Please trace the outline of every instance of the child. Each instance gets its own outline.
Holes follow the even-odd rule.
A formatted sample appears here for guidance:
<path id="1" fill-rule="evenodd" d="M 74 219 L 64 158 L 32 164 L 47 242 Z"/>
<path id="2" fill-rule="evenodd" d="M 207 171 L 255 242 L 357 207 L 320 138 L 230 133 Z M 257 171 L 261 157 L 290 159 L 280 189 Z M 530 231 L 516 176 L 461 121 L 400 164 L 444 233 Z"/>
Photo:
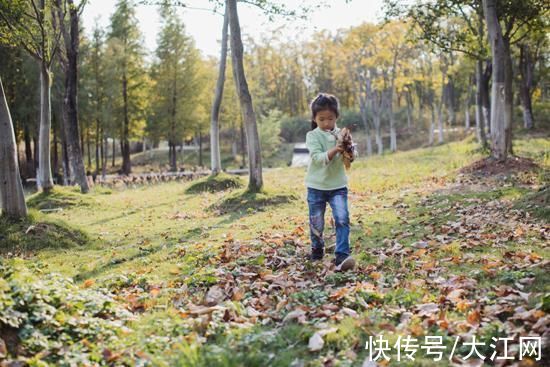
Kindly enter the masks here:
<path id="1" fill-rule="evenodd" d="M 309 260 L 321 260 L 324 255 L 324 242 L 323 238 L 324 218 L 327 201 L 331 206 L 336 227 L 336 238 L 335 259 L 336 271 L 346 271 L 354 268 L 355 260 L 350 256 L 349 235 L 350 230 L 347 200 L 347 179 L 342 158 L 343 147 L 337 144 L 337 137 L 340 130 L 335 124 L 339 115 L 339 104 L 336 97 L 322 92 L 311 102 L 312 122 L 312 130 L 306 134 L 306 145 L 309 151 L 310 159 L 305 180 L 309 210 L 310 234 L 312 245 L 312 251 L 309 256 Z"/>

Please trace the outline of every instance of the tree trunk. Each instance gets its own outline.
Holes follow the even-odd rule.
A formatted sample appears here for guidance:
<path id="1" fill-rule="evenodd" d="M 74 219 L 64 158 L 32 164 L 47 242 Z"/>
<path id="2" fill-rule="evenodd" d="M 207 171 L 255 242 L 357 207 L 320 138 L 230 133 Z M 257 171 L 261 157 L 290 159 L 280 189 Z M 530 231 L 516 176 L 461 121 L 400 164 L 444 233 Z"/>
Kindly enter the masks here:
<path id="1" fill-rule="evenodd" d="M 199 167 L 203 167 L 203 163 L 202 148 L 202 134 L 200 130 L 198 132 L 199 153 L 199 156 L 198 154 L 199 160 Z"/>
<path id="2" fill-rule="evenodd" d="M 33 177 L 34 177 L 34 164 L 32 155 L 32 151 L 31 138 L 29 129 L 28 124 L 24 124 L 24 132 L 25 154 L 26 178 Z"/>
<path id="3" fill-rule="evenodd" d="M 407 91 L 405 96 L 407 105 L 407 128 L 410 129 L 411 129 L 412 125 L 413 109 L 414 106 L 413 105 L 412 95 L 410 91 Z"/>
<path id="4" fill-rule="evenodd" d="M 478 142 L 481 144 L 482 148 L 486 148 L 488 145 L 487 138 L 485 130 L 485 125 L 486 119 L 484 111 L 485 107 L 483 103 L 484 95 L 485 90 L 484 89 L 483 60 L 477 60 L 476 69 L 476 129 L 476 134 L 478 138 Z"/>
<path id="5" fill-rule="evenodd" d="M 225 77 L 227 54 L 228 22 L 229 22 L 228 9 L 226 5 L 225 9 L 224 20 L 222 30 L 222 35 L 220 61 L 217 81 L 214 100 L 212 107 L 211 116 L 210 143 L 211 159 L 211 166 L 212 174 L 215 175 L 221 171 L 221 160 L 219 134 L 219 117 L 221 104 L 222 102 Z"/>
<path id="6" fill-rule="evenodd" d="M 470 77 L 470 81 L 467 86 L 466 94 L 464 102 L 464 108 L 465 130 L 469 130 L 471 126 L 470 117 L 470 105 L 471 89 L 470 91 L 472 81 Z"/>
<path id="7" fill-rule="evenodd" d="M 370 132 L 370 127 L 368 122 L 368 118 L 367 103 L 366 96 L 361 95 L 359 96 L 360 102 L 360 112 L 362 121 L 365 129 L 366 139 L 366 144 L 367 156 L 371 156 L 372 154 L 372 140 Z"/>
<path id="8" fill-rule="evenodd" d="M 490 60 L 486 60 L 485 65 L 486 63 L 484 70 L 483 68 L 482 77 L 481 91 L 482 95 L 482 110 L 484 122 L 484 126 L 489 134 L 490 133 L 491 113 L 490 90 L 489 90 L 492 73 L 492 64 Z"/>
<path id="9" fill-rule="evenodd" d="M 241 168 L 247 167 L 246 166 L 246 139 L 243 125 L 242 116 L 241 114 L 240 128 L 241 144 L 242 166 Z"/>
<path id="10" fill-rule="evenodd" d="M 429 145 L 433 145 L 434 144 L 434 140 L 435 120 L 435 112 L 436 108 L 434 99 L 432 96 L 430 103 L 431 117 L 429 133 Z"/>
<path id="11" fill-rule="evenodd" d="M 527 44 L 523 44 L 519 46 L 520 50 L 520 58 L 519 67 L 521 78 L 519 92 L 522 106 L 524 123 L 524 128 L 531 129 L 534 127 L 534 119 L 532 109 L 532 99 L 533 79 L 534 67 L 535 63 L 533 62 L 531 53 Z"/>
<path id="12" fill-rule="evenodd" d="M 443 127 L 443 109 L 446 91 L 446 76 L 448 68 L 445 60 L 444 65 L 441 70 L 441 95 L 438 103 L 437 110 L 438 135 L 438 143 L 441 144 L 444 142 Z M 449 111 L 446 112 L 449 113 Z"/>
<path id="13" fill-rule="evenodd" d="M 448 77 L 448 81 L 445 90 L 446 90 L 446 94 L 445 98 L 446 102 L 446 109 L 448 113 L 448 122 L 447 126 L 456 126 L 455 95 L 455 90 L 454 83 L 451 77 Z"/>
<path id="14" fill-rule="evenodd" d="M 505 68 L 505 112 L 504 116 L 505 122 L 505 146 L 507 151 L 509 155 L 513 155 L 512 135 L 513 113 L 513 101 L 514 97 L 513 90 L 513 65 L 511 55 L 510 39 L 504 38 Z"/>
<path id="15" fill-rule="evenodd" d="M 91 156 L 91 145 L 90 132 L 90 128 L 86 129 L 86 141 L 87 153 L 88 169 L 91 169 L 92 165 Z M 86 168 L 85 166 L 84 168 Z"/>
<path id="16" fill-rule="evenodd" d="M 108 149 L 108 139 L 105 133 L 104 129 L 102 129 L 103 139 L 104 139 L 103 144 L 103 149 L 102 153 L 103 157 L 102 162 L 102 179 L 104 180 L 106 176 L 107 163 Z"/>
<path id="17" fill-rule="evenodd" d="M 27 209 L 20 174 L 13 125 L 1 79 L 0 80 L 0 129 L 3 133 L 0 136 L 0 203 L 2 207 L 2 215 L 17 218 L 24 218 L 27 214 Z"/>
<path id="18" fill-rule="evenodd" d="M 100 161 L 102 161 L 103 157 L 103 153 L 100 147 L 102 146 L 100 123 L 99 119 L 97 119 L 96 122 L 96 128 L 95 149 L 95 172 L 94 174 L 96 178 L 99 174 L 100 166 Z M 100 155 L 100 149 L 101 151 L 101 158 Z"/>
<path id="19" fill-rule="evenodd" d="M 38 181 L 38 172 L 39 152 L 39 140 L 38 136 L 40 131 L 36 132 L 36 130 L 32 138 L 33 142 L 33 170 L 35 174 L 34 178 L 35 177 Z"/>
<path id="20" fill-rule="evenodd" d="M 389 97 L 388 103 L 389 109 L 390 131 L 390 151 L 393 152 L 397 151 L 396 133 L 394 118 L 393 107 L 393 102 L 395 91 L 395 81 L 397 70 L 397 60 L 398 56 L 396 52 L 394 55 L 393 62 L 391 82 L 390 92 Z"/>
<path id="21" fill-rule="evenodd" d="M 256 119 L 253 108 L 252 99 L 248 87 L 245 75 L 243 63 L 243 48 L 236 0 L 226 0 L 226 5 L 228 8 L 231 38 L 232 63 L 235 82 L 245 126 L 245 130 L 248 146 L 249 168 L 249 179 L 248 190 L 252 192 L 257 192 L 261 191 L 263 184 L 261 156 L 261 151 Z"/>
<path id="22" fill-rule="evenodd" d="M 483 0 L 486 21 L 492 54 L 492 80 L 491 103 L 491 142 L 492 156 L 499 161 L 506 161 L 509 148 L 508 136 L 511 125 L 512 110 L 511 87 L 509 76 L 511 67 L 509 50 L 503 37 L 502 30 L 497 15 L 497 0 Z"/>
<path id="23" fill-rule="evenodd" d="M 437 107 L 437 115 L 438 135 L 438 143 L 440 144 L 444 142 L 443 131 L 443 97 L 442 95 Z M 442 87 L 442 91 L 443 93 L 443 89 Z"/>
<path id="24" fill-rule="evenodd" d="M 53 166 L 52 171 L 54 183 L 59 183 L 59 148 L 58 150 L 59 144 L 59 123 L 56 124 L 55 114 L 52 113 L 52 122 L 53 140 L 53 144 L 52 148 L 53 154 Z"/>
<path id="25" fill-rule="evenodd" d="M 121 142 L 121 153 L 123 161 L 122 164 L 122 173 L 125 175 L 129 175 L 131 172 L 130 147 L 129 140 L 129 132 L 128 99 L 128 82 L 126 73 L 124 70 L 122 78 L 123 105 L 123 111 L 124 115 L 123 128 Z"/>
<path id="26" fill-rule="evenodd" d="M 377 154 L 382 156 L 383 152 L 383 143 L 381 133 L 381 123 L 379 114 L 378 114 L 374 117 L 375 133 L 375 139 L 377 147 Z"/>
<path id="27" fill-rule="evenodd" d="M 40 68 L 40 83 L 41 91 L 40 96 L 41 100 L 40 107 L 40 122 L 39 145 L 39 163 L 37 173 L 37 187 L 48 193 L 53 188 L 53 184 L 50 157 L 50 141 L 51 119 L 51 89 L 50 74 L 47 62 L 41 61 Z"/>
<path id="28" fill-rule="evenodd" d="M 177 166 L 176 168 L 177 163 L 176 150 L 176 145 L 175 143 L 171 138 L 168 143 L 169 145 L 169 158 L 170 170 L 173 172 L 177 171 Z"/>
<path id="29" fill-rule="evenodd" d="M 61 142 L 62 163 L 63 179 L 63 186 L 67 186 L 72 184 L 71 177 L 71 171 L 68 156 L 68 152 L 65 129 L 64 124 L 66 124 L 66 115 L 63 111 L 66 110 L 62 107 L 62 117 L 60 126 Z"/>
<path id="30" fill-rule="evenodd" d="M 113 136 L 112 141 L 112 165 L 110 166 L 115 167 L 115 158 L 116 146 L 115 139 Z"/>

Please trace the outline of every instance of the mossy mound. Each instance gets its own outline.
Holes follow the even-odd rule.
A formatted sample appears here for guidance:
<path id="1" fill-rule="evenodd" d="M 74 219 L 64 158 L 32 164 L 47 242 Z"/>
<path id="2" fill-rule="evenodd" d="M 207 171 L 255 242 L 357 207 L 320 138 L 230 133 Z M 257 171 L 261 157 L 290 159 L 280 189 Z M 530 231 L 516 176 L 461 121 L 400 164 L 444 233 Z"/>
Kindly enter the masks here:
<path id="1" fill-rule="evenodd" d="M 0 255 L 10 253 L 13 255 L 22 255 L 42 249 L 63 249 L 81 246 L 91 241 L 87 233 L 77 228 L 74 228 L 61 221 L 54 221 L 44 218 L 44 215 L 34 211 L 30 211 L 26 219 L 14 219 L 4 216 L 0 216 Z"/>
<path id="2" fill-rule="evenodd" d="M 199 179 L 189 186 L 186 190 L 186 194 L 192 194 L 204 192 L 217 192 L 235 188 L 241 188 L 243 185 L 241 178 L 231 175 L 224 173 L 220 173 L 216 175 L 211 175 L 207 177 Z"/>
<path id="3" fill-rule="evenodd" d="M 242 211 L 253 212 L 257 210 L 264 210 L 264 208 L 288 203 L 299 199 L 298 195 L 290 193 L 279 193 L 265 190 L 265 189 L 259 192 L 252 192 L 246 189 L 232 193 L 209 207 L 208 210 L 217 211 L 221 214 L 229 212 L 240 212 Z"/>
<path id="4" fill-rule="evenodd" d="M 28 197 L 27 204 L 30 208 L 41 210 L 47 210 L 72 207 L 75 206 L 92 206 L 95 202 L 94 198 L 87 194 L 82 194 L 78 186 L 65 187 L 59 186 L 55 186 L 50 192 L 38 192 Z"/>

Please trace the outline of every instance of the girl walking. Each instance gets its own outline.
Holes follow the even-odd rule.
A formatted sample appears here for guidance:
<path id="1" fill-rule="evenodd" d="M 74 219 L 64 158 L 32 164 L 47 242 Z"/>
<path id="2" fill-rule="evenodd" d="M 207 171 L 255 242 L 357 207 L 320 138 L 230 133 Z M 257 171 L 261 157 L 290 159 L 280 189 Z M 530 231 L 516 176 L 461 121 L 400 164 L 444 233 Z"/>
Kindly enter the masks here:
<path id="1" fill-rule="evenodd" d="M 308 258 L 313 261 L 323 259 L 325 244 L 323 239 L 324 217 L 327 201 L 331 207 L 336 227 L 336 242 L 334 262 L 336 266 L 336 271 L 346 271 L 355 268 L 355 261 L 350 255 L 349 235 L 350 231 L 349 215 L 347 199 L 348 190 L 347 186 L 348 180 L 344 167 L 342 156 L 343 146 L 336 141 L 340 130 L 336 125 L 339 114 L 339 103 L 337 98 L 331 94 L 321 93 L 311 102 L 312 124 L 312 130 L 306 134 L 306 145 L 309 151 L 310 159 L 305 180 L 307 191 L 307 198 L 309 210 L 309 220 L 311 244 L 311 253 Z"/>

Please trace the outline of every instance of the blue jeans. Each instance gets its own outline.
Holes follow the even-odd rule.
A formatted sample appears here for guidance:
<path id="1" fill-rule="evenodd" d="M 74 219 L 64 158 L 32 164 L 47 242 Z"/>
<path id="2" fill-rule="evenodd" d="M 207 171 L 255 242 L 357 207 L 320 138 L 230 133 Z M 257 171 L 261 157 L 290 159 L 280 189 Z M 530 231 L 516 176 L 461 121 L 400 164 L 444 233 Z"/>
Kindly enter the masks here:
<path id="1" fill-rule="evenodd" d="M 347 200 L 348 189 L 345 187 L 333 190 L 320 190 L 308 187 L 307 190 L 307 198 L 309 209 L 310 236 L 312 244 L 312 249 L 319 249 L 324 248 L 323 232 L 324 226 L 324 218 L 327 201 L 330 205 L 332 210 L 336 228 L 336 243 L 335 254 L 337 258 L 350 255 L 349 237 L 350 229 L 349 214 Z"/>

